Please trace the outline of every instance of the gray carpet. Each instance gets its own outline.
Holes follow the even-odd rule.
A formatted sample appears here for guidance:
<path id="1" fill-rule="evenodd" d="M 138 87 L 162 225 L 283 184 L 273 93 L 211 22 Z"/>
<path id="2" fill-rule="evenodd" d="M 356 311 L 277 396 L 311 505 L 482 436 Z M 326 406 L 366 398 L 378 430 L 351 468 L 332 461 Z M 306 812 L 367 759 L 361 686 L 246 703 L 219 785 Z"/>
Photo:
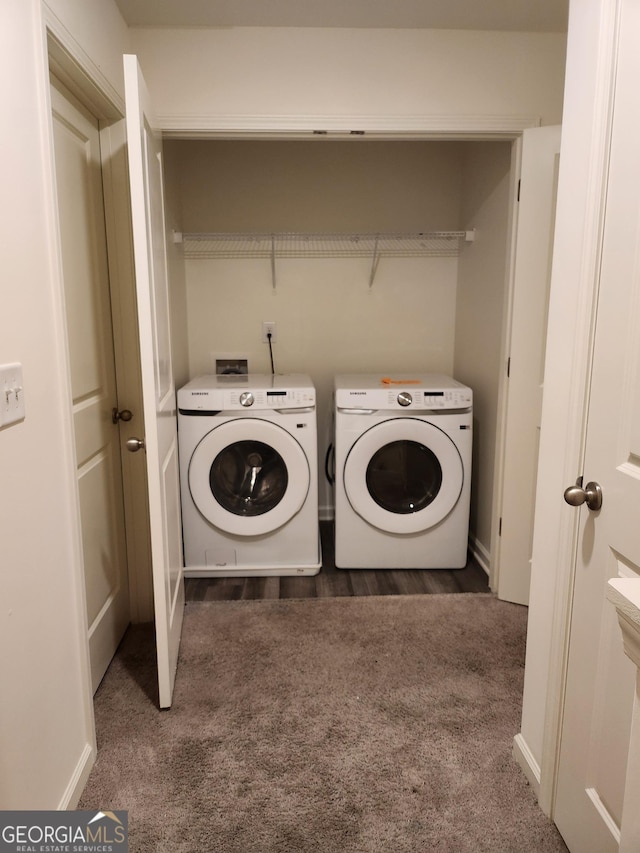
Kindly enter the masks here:
<path id="1" fill-rule="evenodd" d="M 147 626 L 130 629 L 95 698 L 98 756 L 79 808 L 128 809 L 131 853 L 196 853 L 472 853 L 542 853 L 567 850 L 558 833 L 538 808 L 532 791 L 511 756 L 512 739 L 519 729 L 527 610 L 499 601 L 490 594 L 439 595 L 200 603 L 187 605 L 173 709 L 157 711 L 153 641 Z"/>

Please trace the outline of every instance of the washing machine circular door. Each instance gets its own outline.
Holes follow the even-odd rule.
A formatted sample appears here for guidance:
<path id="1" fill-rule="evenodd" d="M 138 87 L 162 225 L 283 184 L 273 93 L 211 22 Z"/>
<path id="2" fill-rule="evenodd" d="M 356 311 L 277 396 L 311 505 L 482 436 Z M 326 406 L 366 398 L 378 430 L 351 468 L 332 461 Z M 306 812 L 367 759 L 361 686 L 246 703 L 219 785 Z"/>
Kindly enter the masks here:
<path id="1" fill-rule="evenodd" d="M 444 431 L 430 423 L 415 418 L 395 418 L 375 425 L 361 435 L 354 443 L 346 459 L 343 474 L 345 491 L 353 510 L 372 526 L 389 533 L 410 534 L 425 531 L 441 522 L 453 509 L 461 494 L 464 478 L 464 470 L 460 454 L 455 444 Z"/>
<path id="2" fill-rule="evenodd" d="M 242 418 L 224 422 L 205 435 L 195 449 L 189 464 L 188 479 L 191 495 L 196 506 L 205 519 L 221 530 L 232 535 L 251 536 L 269 533 L 281 527 L 297 514 L 305 502 L 310 487 L 310 468 L 306 455 L 297 440 L 286 430 L 271 422 L 253 418 Z"/>

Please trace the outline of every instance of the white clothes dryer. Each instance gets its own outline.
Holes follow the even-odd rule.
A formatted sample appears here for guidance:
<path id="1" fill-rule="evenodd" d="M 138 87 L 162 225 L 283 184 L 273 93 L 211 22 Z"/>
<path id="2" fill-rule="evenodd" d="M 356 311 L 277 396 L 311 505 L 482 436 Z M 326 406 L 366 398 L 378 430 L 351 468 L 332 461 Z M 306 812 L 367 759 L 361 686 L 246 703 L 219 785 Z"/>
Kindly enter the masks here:
<path id="1" fill-rule="evenodd" d="M 449 377 L 432 374 L 415 374 L 394 379 L 365 374 L 349 374 L 335 377 L 335 564 L 342 569 L 448 569 L 465 567 L 467 560 L 472 451 L 472 390 Z"/>
<path id="2" fill-rule="evenodd" d="M 314 386 L 307 375 L 205 375 L 192 380 L 177 392 L 185 576 L 249 576 L 317 574 L 321 567 L 318 514 L 316 398 Z"/>

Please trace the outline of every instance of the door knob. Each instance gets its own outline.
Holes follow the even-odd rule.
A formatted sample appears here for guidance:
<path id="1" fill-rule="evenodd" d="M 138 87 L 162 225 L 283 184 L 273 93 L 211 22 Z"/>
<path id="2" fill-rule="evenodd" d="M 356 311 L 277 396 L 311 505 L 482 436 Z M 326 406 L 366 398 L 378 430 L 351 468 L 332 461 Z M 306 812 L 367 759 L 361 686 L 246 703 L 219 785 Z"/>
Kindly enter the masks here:
<path id="1" fill-rule="evenodd" d="M 589 482 L 584 489 L 577 484 L 566 489 L 564 493 L 564 499 L 570 506 L 581 506 L 584 502 L 591 511 L 597 511 L 601 509 L 602 505 L 602 490 L 600 486 L 597 482 Z"/>
<path id="2" fill-rule="evenodd" d="M 127 450 L 133 453 L 145 448 L 145 443 L 143 439 L 133 437 L 126 440 L 126 446 Z"/>
<path id="3" fill-rule="evenodd" d="M 119 410 L 115 406 L 112 410 L 112 420 L 113 424 L 117 424 L 119 420 L 124 422 L 128 422 L 132 420 L 133 415 L 131 411 L 127 409 Z"/>

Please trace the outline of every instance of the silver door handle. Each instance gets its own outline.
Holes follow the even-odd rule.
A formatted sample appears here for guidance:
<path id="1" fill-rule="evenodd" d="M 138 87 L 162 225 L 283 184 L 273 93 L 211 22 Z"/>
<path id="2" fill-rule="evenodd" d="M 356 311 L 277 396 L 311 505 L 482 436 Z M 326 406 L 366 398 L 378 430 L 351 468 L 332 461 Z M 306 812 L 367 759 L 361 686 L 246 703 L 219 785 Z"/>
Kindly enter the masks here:
<path id="1" fill-rule="evenodd" d="M 133 437 L 126 440 L 126 447 L 128 451 L 134 453 L 140 450 L 145 448 L 145 443 L 143 439 Z"/>
<path id="2" fill-rule="evenodd" d="M 601 509 L 602 505 L 602 490 L 600 486 L 597 482 L 589 482 L 584 489 L 577 484 L 566 489 L 564 493 L 564 499 L 570 506 L 581 506 L 584 502 L 590 510 L 595 512 Z"/>

